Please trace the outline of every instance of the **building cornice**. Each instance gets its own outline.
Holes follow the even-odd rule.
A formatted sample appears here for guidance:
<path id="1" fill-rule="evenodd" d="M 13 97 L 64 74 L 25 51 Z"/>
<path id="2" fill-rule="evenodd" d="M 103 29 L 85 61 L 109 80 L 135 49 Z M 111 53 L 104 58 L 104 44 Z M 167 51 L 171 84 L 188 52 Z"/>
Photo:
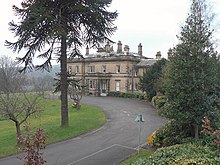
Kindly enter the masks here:
<path id="1" fill-rule="evenodd" d="M 146 57 L 135 56 L 129 55 L 123 55 L 119 56 L 110 56 L 94 57 L 78 58 L 68 59 L 67 63 L 74 63 L 89 62 L 106 62 L 121 61 L 131 61 L 138 62 L 142 60 L 140 59 L 146 59 Z"/>

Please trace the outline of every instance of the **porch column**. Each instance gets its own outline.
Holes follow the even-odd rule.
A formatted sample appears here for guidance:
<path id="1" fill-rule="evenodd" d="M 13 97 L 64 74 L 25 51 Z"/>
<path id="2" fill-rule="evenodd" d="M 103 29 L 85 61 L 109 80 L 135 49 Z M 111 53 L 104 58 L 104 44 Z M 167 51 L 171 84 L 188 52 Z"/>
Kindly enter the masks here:
<path id="1" fill-rule="evenodd" d="M 101 91 L 100 87 L 101 89 L 101 86 L 100 79 L 96 80 L 98 81 L 98 92 L 97 90 L 98 94 L 97 92 L 98 96 L 100 96 Z"/>

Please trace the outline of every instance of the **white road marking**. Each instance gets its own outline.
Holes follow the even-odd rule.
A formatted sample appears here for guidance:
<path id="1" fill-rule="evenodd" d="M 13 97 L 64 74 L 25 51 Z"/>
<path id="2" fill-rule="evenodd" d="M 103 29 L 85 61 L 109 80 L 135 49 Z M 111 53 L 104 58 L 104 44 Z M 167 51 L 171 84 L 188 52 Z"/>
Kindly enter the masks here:
<path id="1" fill-rule="evenodd" d="M 118 146 L 129 149 L 136 150 L 138 149 L 134 148 L 122 145 L 118 144 L 116 144 L 114 145 Z"/>
<path id="2" fill-rule="evenodd" d="M 68 165 L 73 165 L 73 164 L 88 158 L 93 156 L 99 153 L 104 152 L 104 151 L 116 146 L 118 146 L 124 148 L 133 150 L 137 150 L 138 149 L 134 148 L 122 145 L 118 144 L 114 144 L 110 146 L 98 151 L 86 156 L 71 163 L 67 164 Z"/>
<path id="3" fill-rule="evenodd" d="M 127 114 L 128 118 L 130 115 L 130 113 L 126 111 L 123 110 L 123 113 Z"/>

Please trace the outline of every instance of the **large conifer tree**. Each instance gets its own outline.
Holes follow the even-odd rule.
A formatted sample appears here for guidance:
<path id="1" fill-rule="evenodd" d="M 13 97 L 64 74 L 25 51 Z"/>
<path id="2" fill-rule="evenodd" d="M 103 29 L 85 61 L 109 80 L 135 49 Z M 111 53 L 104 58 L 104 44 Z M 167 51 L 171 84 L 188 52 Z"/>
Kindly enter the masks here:
<path id="1" fill-rule="evenodd" d="M 117 29 L 114 26 L 113 22 L 117 17 L 117 13 L 107 11 L 107 7 L 111 4 L 112 0 L 23 0 L 21 8 L 13 6 L 15 13 L 20 19 L 19 23 L 10 22 L 10 30 L 14 33 L 17 40 L 16 42 L 10 42 L 6 41 L 6 45 L 14 51 L 20 52 L 23 48 L 26 52 L 22 58 L 18 58 L 18 62 L 26 64 L 23 70 L 36 68 L 39 69 L 41 68 L 49 70 L 51 67 L 51 63 L 50 63 L 54 50 L 58 48 L 58 57 L 60 61 L 61 67 L 61 124 L 62 128 L 68 126 L 67 81 L 67 57 L 68 51 L 72 57 L 73 56 L 79 55 L 79 48 L 83 45 L 89 45 L 94 46 L 99 42 L 107 39 Z M 45 59 L 44 63 L 40 65 L 34 66 L 33 61 L 34 57 Z M 57 47 L 57 43 L 59 43 L 60 47 Z"/>
<path id="2" fill-rule="evenodd" d="M 202 118 L 205 116 L 209 116 L 213 119 L 218 113 L 219 108 L 217 103 L 219 99 L 219 85 L 218 61 L 213 47 L 212 36 L 213 31 L 210 25 L 212 18 L 211 13 L 207 12 L 207 6 L 205 0 L 192 0 L 192 4 L 190 9 L 190 13 L 178 37 L 180 42 L 173 50 L 173 58 L 172 56 L 166 68 L 165 77 L 165 88 L 168 101 L 165 107 L 162 111 L 163 114 L 170 119 L 172 119 L 183 126 L 182 128 L 187 129 L 188 132 L 192 132 L 192 136 L 198 137 L 199 130 L 201 127 Z"/>
<path id="3" fill-rule="evenodd" d="M 163 59 L 159 60 L 147 69 L 143 76 L 144 77 L 140 77 L 140 88 L 142 91 L 147 93 L 148 101 L 151 101 L 152 98 L 157 95 L 158 91 L 159 93 L 163 93 L 163 91 L 159 85 L 158 85 L 162 78 L 162 72 L 163 68 L 165 65 L 167 61 L 166 59 L 162 58 Z"/>

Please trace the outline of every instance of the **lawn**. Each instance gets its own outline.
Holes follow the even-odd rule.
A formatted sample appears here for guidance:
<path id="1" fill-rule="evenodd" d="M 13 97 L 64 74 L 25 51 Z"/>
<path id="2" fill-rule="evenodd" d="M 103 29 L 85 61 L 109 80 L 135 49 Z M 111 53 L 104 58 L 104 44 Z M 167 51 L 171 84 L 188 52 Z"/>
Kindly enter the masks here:
<path id="1" fill-rule="evenodd" d="M 129 157 L 129 158 L 120 163 L 120 165 L 125 165 L 132 164 L 132 162 L 136 162 L 140 157 L 140 159 L 143 158 L 149 157 L 153 152 L 154 151 L 146 150 L 140 150 L 140 153 L 138 157 L 138 152 L 137 152 Z"/>
<path id="2" fill-rule="evenodd" d="M 31 117 L 28 121 L 32 130 L 40 127 L 44 129 L 48 136 L 48 144 L 52 143 L 73 137 L 74 137 L 99 127 L 105 123 L 105 116 L 103 112 L 98 108 L 86 105 L 81 105 L 81 110 L 78 111 L 74 108 L 69 105 L 69 126 L 64 129 L 60 127 L 60 100 L 51 100 L 43 99 L 42 102 L 45 110 L 39 114 Z M 15 126 L 13 122 L 8 120 L 0 120 L 0 158 L 9 155 L 17 153 L 16 142 Z M 23 126 L 21 131 L 24 132 Z"/>

